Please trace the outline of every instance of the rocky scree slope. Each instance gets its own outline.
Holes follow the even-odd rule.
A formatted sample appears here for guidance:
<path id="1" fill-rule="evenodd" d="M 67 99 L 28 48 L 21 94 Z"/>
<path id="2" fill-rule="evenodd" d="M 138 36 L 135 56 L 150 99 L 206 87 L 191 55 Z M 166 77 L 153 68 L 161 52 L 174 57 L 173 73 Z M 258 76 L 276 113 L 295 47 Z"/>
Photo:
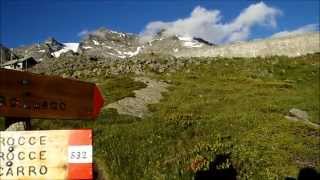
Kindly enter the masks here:
<path id="1" fill-rule="evenodd" d="M 85 56 L 80 55 L 66 58 L 62 56 L 54 60 L 45 60 L 41 63 L 32 68 L 31 71 L 38 73 L 53 75 L 61 75 L 65 77 L 81 78 L 98 77 L 104 76 L 105 77 L 115 76 L 121 74 L 128 74 L 132 73 L 138 75 L 143 75 L 147 72 L 160 73 L 168 72 L 167 73 L 175 72 L 183 67 L 187 67 L 191 63 L 210 62 L 209 58 L 176 58 L 170 55 L 154 54 L 140 54 L 131 58 L 121 59 L 116 59 L 111 57 L 103 59 L 93 60 Z"/>
<path id="2" fill-rule="evenodd" d="M 216 56 L 225 57 L 257 57 L 276 56 L 284 56 L 293 57 L 320 52 L 320 32 L 314 32 L 312 33 L 308 33 L 292 36 L 277 38 L 272 38 L 259 40 L 255 40 L 247 42 L 241 42 L 223 45 L 217 46 L 213 48 L 207 48 L 195 49 L 192 51 L 181 51 L 174 56 L 181 57 L 218 57 Z"/>

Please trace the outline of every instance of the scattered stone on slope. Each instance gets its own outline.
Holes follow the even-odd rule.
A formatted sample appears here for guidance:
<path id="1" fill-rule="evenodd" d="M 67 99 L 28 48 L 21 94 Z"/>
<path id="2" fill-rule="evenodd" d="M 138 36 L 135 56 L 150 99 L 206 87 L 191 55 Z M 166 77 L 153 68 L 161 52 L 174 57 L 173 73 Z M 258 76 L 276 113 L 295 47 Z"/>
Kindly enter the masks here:
<path id="1" fill-rule="evenodd" d="M 312 126 L 317 127 L 315 128 L 320 128 L 320 125 L 313 123 L 309 121 L 309 117 L 307 112 L 296 108 L 292 108 L 291 110 L 290 108 L 289 115 L 284 117 L 286 118 L 286 119 L 297 122 L 297 121 L 301 121 Z"/>
<path id="2" fill-rule="evenodd" d="M 77 55 L 77 53 L 71 50 L 69 50 L 66 52 L 61 54 L 60 56 L 65 58 L 69 58 L 73 57 Z"/>
<path id="3" fill-rule="evenodd" d="M 307 112 L 299 109 L 293 108 L 291 110 L 290 108 L 289 114 L 290 116 L 295 117 L 302 120 L 308 120 L 309 117 Z"/>
<path id="4" fill-rule="evenodd" d="M 6 131 L 22 131 L 26 130 L 26 126 L 25 122 L 21 121 L 17 122 L 16 122 L 12 124 L 7 128 L 6 127 Z"/>
<path id="5" fill-rule="evenodd" d="M 167 83 L 159 81 L 153 80 L 147 77 L 137 77 L 134 81 L 139 81 L 144 83 L 148 86 L 147 87 L 139 90 L 135 90 L 134 93 L 135 93 L 135 97 L 127 97 L 116 102 L 107 105 L 106 108 L 113 108 L 117 110 L 119 114 L 121 114 L 133 116 L 141 118 L 142 118 L 151 114 L 150 113 L 147 107 L 148 104 L 153 104 L 157 103 L 161 100 L 162 96 L 161 92 L 166 92 L 169 85 Z"/>

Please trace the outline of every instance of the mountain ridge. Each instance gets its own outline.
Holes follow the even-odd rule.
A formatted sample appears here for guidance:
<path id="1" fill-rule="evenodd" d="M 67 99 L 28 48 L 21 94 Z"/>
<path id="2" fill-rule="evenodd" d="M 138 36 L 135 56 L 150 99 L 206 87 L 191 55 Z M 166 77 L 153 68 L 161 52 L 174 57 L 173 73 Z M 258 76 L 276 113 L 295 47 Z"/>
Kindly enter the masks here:
<path id="1" fill-rule="evenodd" d="M 32 56 L 39 62 L 45 59 L 50 59 L 59 58 L 60 55 L 67 56 L 74 56 L 81 55 L 89 58 L 98 59 L 112 58 L 115 59 L 123 59 L 130 58 L 139 54 L 166 54 L 178 57 L 214 57 L 218 56 L 229 57 L 246 57 L 269 56 L 277 55 L 296 56 L 303 55 L 320 51 L 319 44 L 320 32 L 308 33 L 286 37 L 270 38 L 255 40 L 219 45 L 211 43 L 207 40 L 196 37 L 190 37 L 177 35 L 171 36 L 167 36 L 160 32 L 155 35 L 153 39 L 146 42 L 142 42 L 142 37 L 137 34 L 118 32 L 104 28 L 100 28 L 95 31 L 90 32 L 82 37 L 79 42 L 73 42 L 61 43 L 53 37 L 50 37 L 41 43 L 34 44 L 13 48 L 13 53 L 17 59 L 23 57 Z"/>

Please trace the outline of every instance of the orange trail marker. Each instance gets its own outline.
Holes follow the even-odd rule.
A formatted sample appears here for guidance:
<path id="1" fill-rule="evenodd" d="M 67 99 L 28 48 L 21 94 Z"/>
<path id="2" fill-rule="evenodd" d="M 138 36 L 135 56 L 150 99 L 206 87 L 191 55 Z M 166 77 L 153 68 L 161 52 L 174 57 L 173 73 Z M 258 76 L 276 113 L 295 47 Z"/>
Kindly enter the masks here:
<path id="1" fill-rule="evenodd" d="M 98 88 L 95 84 L 76 80 L 67 79 L 55 76 L 48 76 L 24 72 L 5 69 L 0 69 L 0 116 L 6 117 L 25 118 L 65 119 L 86 119 L 90 120 L 98 117 L 100 111 L 104 104 L 104 100 Z"/>

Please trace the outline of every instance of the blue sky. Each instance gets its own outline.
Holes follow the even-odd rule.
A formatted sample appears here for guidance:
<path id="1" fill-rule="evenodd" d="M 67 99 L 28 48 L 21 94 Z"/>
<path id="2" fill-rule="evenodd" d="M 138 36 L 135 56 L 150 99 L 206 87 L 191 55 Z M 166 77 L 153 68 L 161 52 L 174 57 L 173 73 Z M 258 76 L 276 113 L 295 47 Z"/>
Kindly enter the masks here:
<path id="1" fill-rule="evenodd" d="M 219 15 L 218 19 L 220 24 L 230 24 L 247 8 L 254 4 L 261 3 L 261 1 L 252 1 L 236 0 L 238 1 L 198 0 L 191 1 L 185 0 L 164 0 L 160 1 L 144 0 L 113 1 L 109 0 L 100 1 L 96 0 L 30 0 L 1 0 L 1 43 L 8 47 L 13 47 L 40 42 L 51 36 L 63 42 L 76 42 L 80 40 L 79 32 L 84 31 L 92 31 L 100 27 L 105 27 L 117 31 L 136 33 L 140 33 L 146 30 L 146 26 L 151 22 L 157 21 L 161 21 L 165 27 L 169 26 L 174 30 L 176 19 L 188 19 L 196 7 L 200 6 L 204 12 L 212 12 L 219 10 Z M 279 0 L 273 1 L 269 0 L 263 2 L 268 8 L 280 10 L 274 17 L 276 22 L 276 26 L 272 26 L 269 20 L 265 26 L 264 23 L 253 24 L 247 33 L 245 39 L 251 39 L 268 37 L 278 32 L 289 31 L 293 31 L 301 27 L 312 24 L 317 24 L 319 21 L 319 0 Z M 214 34 L 213 32 L 208 32 L 207 35 Z M 225 38 L 230 38 L 228 33 Z M 204 28 L 210 28 L 210 26 Z"/>

